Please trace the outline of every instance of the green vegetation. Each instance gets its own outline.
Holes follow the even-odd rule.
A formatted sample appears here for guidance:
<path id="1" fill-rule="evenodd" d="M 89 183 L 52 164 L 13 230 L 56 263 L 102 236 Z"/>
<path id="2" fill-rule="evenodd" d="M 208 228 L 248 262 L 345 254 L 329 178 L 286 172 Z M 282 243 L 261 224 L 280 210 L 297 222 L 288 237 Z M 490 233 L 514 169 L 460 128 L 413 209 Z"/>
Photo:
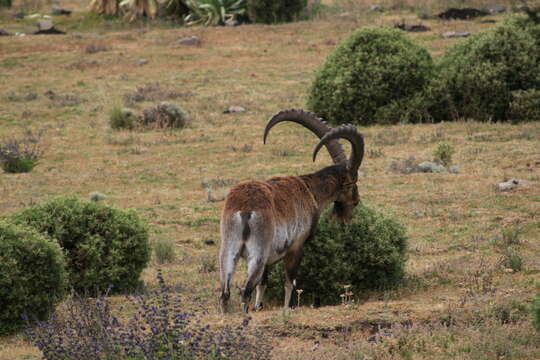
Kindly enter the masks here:
<path id="1" fill-rule="evenodd" d="M 307 0 L 247 0 L 247 10 L 249 19 L 253 22 L 270 24 L 274 23 L 287 22 L 297 20 L 301 12 L 307 5 Z"/>
<path id="2" fill-rule="evenodd" d="M 318 227 L 315 238 L 306 245 L 297 281 L 297 288 L 303 290 L 302 296 L 304 304 L 338 304 L 345 285 L 351 285 L 346 289 L 357 295 L 367 290 L 379 290 L 395 287 L 403 278 L 406 259 L 407 236 L 404 227 L 395 219 L 365 206 L 356 206 L 351 224 L 341 225 L 331 219 L 330 210 L 324 213 Z M 273 300 L 282 301 L 284 278 L 281 263 L 271 268 L 267 293 Z"/>
<path id="3" fill-rule="evenodd" d="M 16 222 L 27 225 L 58 240 L 59 244 L 66 251 L 70 283 L 77 292 L 84 294 L 106 291 L 112 285 L 114 292 L 122 292 L 135 289 L 139 284 L 139 276 L 149 260 L 150 251 L 147 226 L 138 216 L 135 212 L 108 206 L 101 202 L 85 201 L 70 197 L 59 197 L 35 206 L 28 207 L 13 216 Z"/>
<path id="4" fill-rule="evenodd" d="M 445 109 L 446 113 L 440 113 L 438 120 L 449 120 L 453 118 L 470 118 L 482 121 L 497 121 L 506 120 L 513 116 L 519 118 L 523 118 L 523 112 L 538 111 L 538 104 L 525 106 L 527 110 L 523 110 L 524 91 L 535 93 L 540 87 L 540 46 L 532 31 L 526 31 L 511 20 L 490 30 L 478 33 L 459 43 L 446 53 L 439 64 L 439 77 L 437 81 L 445 96 L 440 110 Z"/>
<path id="5" fill-rule="evenodd" d="M 449 142 L 444 141 L 439 143 L 435 149 L 433 154 L 434 156 L 434 160 L 446 166 L 449 166 L 452 162 L 452 156 L 454 152 L 455 151 L 453 147 Z"/>
<path id="6" fill-rule="evenodd" d="M 65 263 L 61 248 L 56 241 L 34 230 L 10 223 L 4 219 L 0 219 L 0 335 L 14 332 L 24 324 L 23 315 L 27 316 L 29 320 L 39 319 L 44 321 L 53 310 L 55 306 L 63 297 L 65 292 L 66 278 Z"/>
<path id="7" fill-rule="evenodd" d="M 397 123 L 401 121 L 416 122 L 422 120 L 423 114 L 412 111 L 414 102 L 418 101 L 414 96 L 423 91 L 432 76 L 433 64 L 431 57 L 427 50 L 409 38 L 400 30 L 389 28 L 368 27 L 356 31 L 343 41 L 339 45 L 326 60 L 323 66 L 318 70 L 309 95 L 308 107 L 319 115 L 335 124 L 350 123 L 363 125 Z"/>
<path id="8" fill-rule="evenodd" d="M 530 310 L 531 312 L 533 324 L 535 328 L 539 333 L 540 331 L 540 291 L 533 300 Z"/>

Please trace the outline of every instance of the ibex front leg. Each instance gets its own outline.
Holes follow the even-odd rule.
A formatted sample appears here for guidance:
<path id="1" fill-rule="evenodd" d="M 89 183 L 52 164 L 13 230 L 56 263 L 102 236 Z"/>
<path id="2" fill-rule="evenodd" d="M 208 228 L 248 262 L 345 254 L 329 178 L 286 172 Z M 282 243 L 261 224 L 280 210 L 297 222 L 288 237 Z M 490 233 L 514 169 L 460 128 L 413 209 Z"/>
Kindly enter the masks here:
<path id="1" fill-rule="evenodd" d="M 303 253 L 302 249 L 298 249 L 297 251 L 291 252 L 285 256 L 284 260 L 285 276 L 285 290 L 284 307 L 283 311 L 285 312 L 289 309 L 292 292 L 293 288 L 296 283 L 296 277 Z"/>

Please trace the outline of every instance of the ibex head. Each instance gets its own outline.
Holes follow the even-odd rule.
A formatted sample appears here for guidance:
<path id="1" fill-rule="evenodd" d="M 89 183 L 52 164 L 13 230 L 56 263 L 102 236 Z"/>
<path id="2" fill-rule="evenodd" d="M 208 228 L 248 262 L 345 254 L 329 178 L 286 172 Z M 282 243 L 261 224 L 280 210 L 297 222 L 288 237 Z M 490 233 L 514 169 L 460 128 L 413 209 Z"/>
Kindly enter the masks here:
<path id="1" fill-rule="evenodd" d="M 319 143 L 316 147 L 313 154 L 313 161 L 315 161 L 317 154 L 322 146 L 341 138 L 348 140 L 351 144 L 351 154 L 348 160 L 342 162 L 346 170 L 342 173 L 343 179 L 335 200 L 332 214 L 335 219 L 342 223 L 347 223 L 351 220 L 354 209 L 360 201 L 357 185 L 358 175 L 358 170 L 363 158 L 364 152 L 364 144 L 363 137 L 353 125 L 347 124 L 330 130 L 322 137 Z"/>
<path id="2" fill-rule="evenodd" d="M 358 190 L 356 183 L 358 179 L 358 169 L 362 161 L 364 153 L 364 142 L 362 134 L 357 131 L 356 127 L 349 124 L 340 126 L 336 128 L 330 128 L 323 120 L 319 118 L 313 113 L 302 110 L 294 109 L 281 111 L 271 118 L 264 131 L 263 142 L 265 142 L 270 129 L 278 123 L 285 121 L 291 121 L 302 125 L 310 130 L 321 139 L 316 147 L 313 154 L 313 161 L 315 161 L 317 154 L 323 145 L 326 147 L 334 163 L 339 166 L 341 179 L 334 203 L 333 212 L 333 217 L 338 221 L 345 224 L 351 220 L 354 208 L 360 201 Z M 352 145 L 351 156 L 347 158 L 341 145 L 337 139 L 344 139 L 349 141 Z"/>

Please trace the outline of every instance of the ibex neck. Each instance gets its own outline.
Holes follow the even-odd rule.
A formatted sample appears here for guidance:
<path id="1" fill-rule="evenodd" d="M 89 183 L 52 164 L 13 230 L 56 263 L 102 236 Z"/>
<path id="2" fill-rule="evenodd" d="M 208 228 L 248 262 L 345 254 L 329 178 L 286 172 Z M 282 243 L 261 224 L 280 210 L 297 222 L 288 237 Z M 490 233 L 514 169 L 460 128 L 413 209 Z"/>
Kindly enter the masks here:
<path id="1" fill-rule="evenodd" d="M 300 176 L 302 178 L 310 189 L 318 204 L 320 211 L 326 207 L 327 205 L 336 200 L 338 193 L 342 186 L 343 180 L 345 179 L 346 171 L 345 165 L 332 165 L 324 168 L 314 173 Z"/>

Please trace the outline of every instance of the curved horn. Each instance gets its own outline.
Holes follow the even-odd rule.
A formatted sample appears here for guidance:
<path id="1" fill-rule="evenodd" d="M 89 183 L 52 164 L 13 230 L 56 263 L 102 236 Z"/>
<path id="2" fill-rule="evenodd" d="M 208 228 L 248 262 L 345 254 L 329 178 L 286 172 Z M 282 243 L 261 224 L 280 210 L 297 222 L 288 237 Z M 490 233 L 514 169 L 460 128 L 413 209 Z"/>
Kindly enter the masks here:
<path id="1" fill-rule="evenodd" d="M 263 143 L 266 143 L 267 136 L 271 128 L 277 124 L 284 121 L 289 121 L 297 123 L 305 127 L 310 130 L 321 139 L 327 133 L 331 130 L 321 118 L 317 117 L 314 113 L 300 109 L 289 109 L 287 110 L 282 110 L 270 118 L 268 123 L 266 126 L 263 137 Z M 336 140 L 332 139 L 325 144 L 335 164 L 347 161 L 347 159 L 341 144 Z"/>
<path id="2" fill-rule="evenodd" d="M 315 161 L 317 154 L 322 146 L 330 142 L 340 138 L 348 140 L 352 146 L 351 155 L 347 165 L 353 174 L 356 174 L 363 158 L 364 152 L 364 142 L 363 135 L 358 131 L 354 125 L 346 124 L 332 129 L 327 133 L 325 134 L 316 147 L 313 154 L 313 161 Z"/>

